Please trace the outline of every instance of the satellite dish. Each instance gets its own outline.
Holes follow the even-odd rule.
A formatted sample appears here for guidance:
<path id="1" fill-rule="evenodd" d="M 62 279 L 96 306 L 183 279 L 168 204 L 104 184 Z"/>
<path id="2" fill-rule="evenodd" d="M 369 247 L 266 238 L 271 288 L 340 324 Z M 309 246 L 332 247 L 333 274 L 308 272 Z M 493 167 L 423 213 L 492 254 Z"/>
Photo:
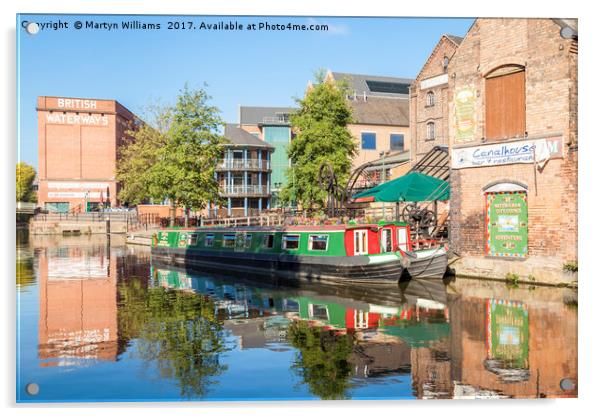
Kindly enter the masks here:
<path id="1" fill-rule="evenodd" d="M 562 38 L 567 39 L 573 39 L 575 36 L 576 38 L 576 33 L 572 28 L 568 26 L 564 26 L 560 31 L 560 34 Z"/>

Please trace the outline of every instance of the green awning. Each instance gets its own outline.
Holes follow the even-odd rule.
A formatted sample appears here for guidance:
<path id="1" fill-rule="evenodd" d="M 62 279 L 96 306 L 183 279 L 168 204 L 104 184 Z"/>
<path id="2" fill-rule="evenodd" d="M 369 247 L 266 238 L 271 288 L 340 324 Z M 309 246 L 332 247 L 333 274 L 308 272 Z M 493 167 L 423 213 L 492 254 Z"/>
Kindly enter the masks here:
<path id="1" fill-rule="evenodd" d="M 358 194 L 353 197 L 354 202 L 394 202 L 407 201 L 414 202 L 440 200 L 449 200 L 449 185 L 447 182 L 434 177 L 417 172 L 410 172 L 410 173 L 390 181 L 381 184 L 373 188 Z"/>

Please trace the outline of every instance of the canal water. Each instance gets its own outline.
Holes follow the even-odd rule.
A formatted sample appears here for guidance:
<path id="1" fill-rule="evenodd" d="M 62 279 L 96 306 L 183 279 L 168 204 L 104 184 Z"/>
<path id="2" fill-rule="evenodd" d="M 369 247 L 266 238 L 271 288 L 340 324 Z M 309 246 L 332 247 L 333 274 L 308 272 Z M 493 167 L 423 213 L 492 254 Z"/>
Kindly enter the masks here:
<path id="1" fill-rule="evenodd" d="M 247 281 L 239 277 L 188 271 L 153 262 L 149 248 L 127 245 L 122 237 L 89 236 L 67 237 L 20 235 L 17 239 L 17 398 L 18 402 L 237 400 L 402 399 L 575 397 L 577 393 L 577 294 L 575 290 L 530 286 L 515 287 L 483 280 L 457 278 L 452 281 L 414 281 L 392 288 L 352 287 L 303 283 L 292 286 L 279 286 L 271 282 Z"/>

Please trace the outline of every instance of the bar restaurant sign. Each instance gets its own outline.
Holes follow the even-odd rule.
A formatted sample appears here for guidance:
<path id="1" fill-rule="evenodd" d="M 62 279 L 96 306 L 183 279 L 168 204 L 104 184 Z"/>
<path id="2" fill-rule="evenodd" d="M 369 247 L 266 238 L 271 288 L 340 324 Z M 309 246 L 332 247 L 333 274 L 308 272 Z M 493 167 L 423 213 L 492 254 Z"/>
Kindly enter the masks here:
<path id="1" fill-rule="evenodd" d="M 486 194 L 486 255 L 497 257 L 505 257 L 524 258 L 527 254 L 528 232 L 527 199 L 527 192 L 519 191 L 514 192 L 495 192 Z"/>
<path id="2" fill-rule="evenodd" d="M 500 165 L 515 164 L 519 163 L 528 164 L 537 163 L 541 168 L 548 160 L 562 158 L 563 142 L 562 137 L 552 137 L 543 139 L 529 140 L 523 140 L 512 142 L 500 143 L 459 148 L 452 149 L 451 161 L 452 163 L 452 169 L 458 169 Z"/>

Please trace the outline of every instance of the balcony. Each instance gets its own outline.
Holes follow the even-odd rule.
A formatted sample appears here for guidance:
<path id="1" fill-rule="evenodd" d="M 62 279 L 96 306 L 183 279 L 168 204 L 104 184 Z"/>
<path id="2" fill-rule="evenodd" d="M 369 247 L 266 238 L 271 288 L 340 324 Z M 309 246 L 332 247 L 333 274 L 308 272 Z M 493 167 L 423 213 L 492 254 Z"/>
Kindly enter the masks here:
<path id="1" fill-rule="evenodd" d="M 268 185 L 233 185 L 229 186 L 220 186 L 220 195 L 226 197 L 269 197 L 270 195 L 269 189 Z"/>
<path id="2" fill-rule="evenodd" d="M 216 166 L 216 170 L 221 171 L 247 170 L 268 171 L 270 170 L 270 162 L 266 160 L 260 159 L 247 159 L 246 161 L 243 159 L 221 159 Z"/>

